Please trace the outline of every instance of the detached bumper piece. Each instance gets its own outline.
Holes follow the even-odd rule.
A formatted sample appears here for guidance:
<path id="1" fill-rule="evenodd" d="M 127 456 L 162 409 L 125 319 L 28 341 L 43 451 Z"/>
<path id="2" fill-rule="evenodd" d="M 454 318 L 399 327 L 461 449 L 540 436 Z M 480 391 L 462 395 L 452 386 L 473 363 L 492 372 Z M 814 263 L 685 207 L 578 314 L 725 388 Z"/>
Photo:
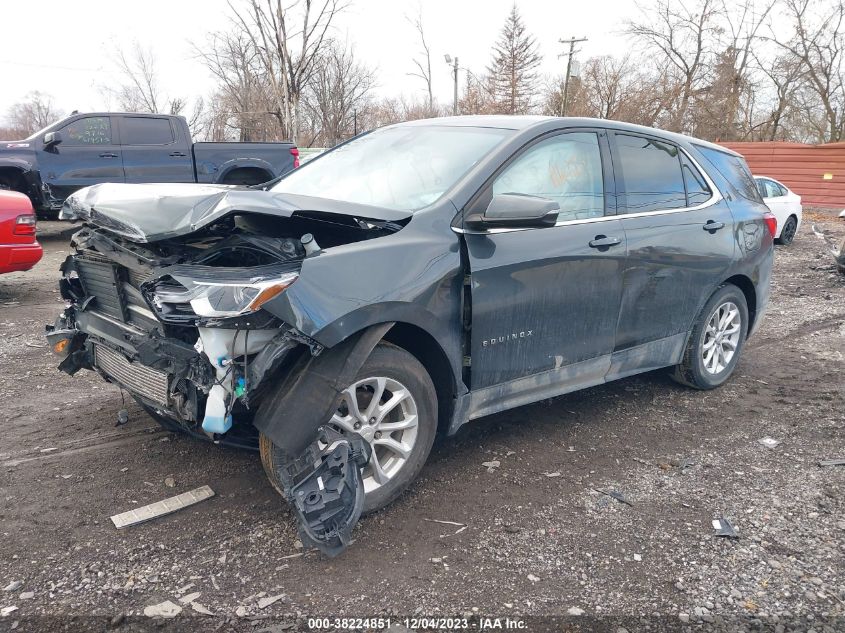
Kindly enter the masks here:
<path id="1" fill-rule="evenodd" d="M 289 499 L 297 515 L 300 537 L 304 545 L 314 547 L 330 557 L 339 556 L 351 543 L 351 534 L 361 515 L 365 497 L 361 468 L 370 460 L 371 448 L 362 438 L 344 436 L 329 428 L 321 427 L 319 431 L 319 440 L 311 444 L 304 454 L 289 466 L 286 473 L 295 484 L 289 490 Z"/>

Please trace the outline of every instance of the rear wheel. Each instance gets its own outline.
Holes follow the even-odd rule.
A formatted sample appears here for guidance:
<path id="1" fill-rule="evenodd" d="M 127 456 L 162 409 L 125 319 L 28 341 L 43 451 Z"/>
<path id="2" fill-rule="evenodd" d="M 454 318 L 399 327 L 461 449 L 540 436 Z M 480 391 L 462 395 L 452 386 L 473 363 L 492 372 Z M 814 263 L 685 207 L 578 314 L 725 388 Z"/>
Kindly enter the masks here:
<path id="1" fill-rule="evenodd" d="M 740 289 L 732 285 L 724 285 L 713 294 L 701 312 L 691 334 L 681 363 L 674 368 L 673 377 L 678 382 L 697 389 L 711 389 L 719 386 L 727 380 L 733 372 L 739 359 L 748 332 L 748 311 L 745 297 Z"/>
<path id="2" fill-rule="evenodd" d="M 797 218 L 794 216 L 789 216 L 783 226 L 777 242 L 782 245 L 790 245 L 794 240 L 797 230 Z"/>
<path id="3" fill-rule="evenodd" d="M 257 185 L 267 182 L 272 179 L 272 176 L 264 170 L 252 168 L 236 168 L 226 174 L 220 184 L 241 185 Z"/>
<path id="4" fill-rule="evenodd" d="M 343 434 L 356 434 L 361 436 L 373 447 L 372 457 L 362 471 L 365 493 L 364 513 L 380 510 L 397 498 L 419 474 L 429 454 L 435 437 L 437 425 L 437 404 L 434 386 L 426 370 L 414 356 L 402 349 L 387 343 L 379 343 L 361 369 L 353 382 L 343 390 L 335 412 L 328 424 Z M 274 445 L 271 440 L 262 434 L 259 444 L 264 469 L 274 488 L 282 494 L 283 488 L 279 473 L 287 459 L 283 451 Z"/>

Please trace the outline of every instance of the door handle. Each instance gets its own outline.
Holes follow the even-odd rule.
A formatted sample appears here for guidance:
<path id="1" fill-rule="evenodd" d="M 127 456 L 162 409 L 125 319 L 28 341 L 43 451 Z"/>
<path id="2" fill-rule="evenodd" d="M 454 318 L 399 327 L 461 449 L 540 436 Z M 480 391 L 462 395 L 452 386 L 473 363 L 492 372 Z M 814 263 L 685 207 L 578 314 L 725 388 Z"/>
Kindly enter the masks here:
<path id="1" fill-rule="evenodd" d="M 712 220 L 708 220 L 703 226 L 703 229 L 712 233 L 716 231 L 725 227 L 725 222 L 717 222 Z"/>
<path id="2" fill-rule="evenodd" d="M 169 154 L 170 157 L 184 157 L 188 156 L 184 153 L 179 151 L 177 151 Z"/>
<path id="3" fill-rule="evenodd" d="M 99 157 L 104 158 L 118 158 L 118 154 L 113 153 L 105 152 L 107 153 L 103 153 L 99 154 Z"/>
<path id="4" fill-rule="evenodd" d="M 589 242 L 589 246 L 592 248 L 608 248 L 619 244 L 623 241 L 618 237 L 610 237 L 603 235 L 597 235 L 594 240 Z"/>

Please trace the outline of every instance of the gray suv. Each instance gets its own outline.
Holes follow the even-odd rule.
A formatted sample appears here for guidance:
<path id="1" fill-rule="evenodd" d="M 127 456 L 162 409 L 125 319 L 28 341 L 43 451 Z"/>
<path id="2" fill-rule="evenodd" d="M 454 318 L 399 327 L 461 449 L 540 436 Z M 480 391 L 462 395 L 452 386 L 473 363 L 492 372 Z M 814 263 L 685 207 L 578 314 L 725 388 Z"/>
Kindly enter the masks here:
<path id="1" fill-rule="evenodd" d="M 722 147 L 681 135 L 605 120 L 491 116 L 432 119 L 389 126 L 352 139 L 272 184 L 258 189 L 203 185 L 96 185 L 69 197 L 62 214 L 85 223 L 73 239 L 75 251 L 62 266 L 61 291 L 69 306 L 47 333 L 66 373 L 92 369 L 129 392 L 163 426 L 224 443 L 258 447 L 270 482 L 294 504 L 305 541 L 333 554 L 343 549 L 359 513 L 379 509 L 394 500 L 420 472 L 437 433 L 454 434 L 466 421 L 645 371 L 668 367 L 677 381 L 698 389 L 716 388 L 731 377 L 748 336 L 758 327 L 768 301 L 775 227 L 742 157 Z"/>

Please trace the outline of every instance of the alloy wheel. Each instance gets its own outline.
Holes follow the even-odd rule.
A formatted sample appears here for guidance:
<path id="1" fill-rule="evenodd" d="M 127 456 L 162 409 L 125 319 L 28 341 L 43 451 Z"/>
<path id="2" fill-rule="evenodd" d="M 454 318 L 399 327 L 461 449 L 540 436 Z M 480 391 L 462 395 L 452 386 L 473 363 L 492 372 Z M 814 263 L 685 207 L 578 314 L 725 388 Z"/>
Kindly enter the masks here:
<path id="1" fill-rule="evenodd" d="M 413 450 L 418 435 L 418 415 L 416 403 L 409 389 L 396 380 L 388 377 L 370 377 L 357 381 L 343 390 L 338 408 L 329 423 L 342 433 L 356 433 L 365 439 L 372 447 L 372 456 L 362 473 L 365 493 L 370 493 L 393 479 L 406 464 Z"/>
<path id="2" fill-rule="evenodd" d="M 712 375 L 718 374 L 725 370 L 732 360 L 737 350 L 740 338 L 741 328 L 741 314 L 736 304 L 731 301 L 726 301 L 718 306 L 711 315 L 706 325 L 702 342 L 702 359 L 705 370 Z"/>
<path id="3" fill-rule="evenodd" d="M 793 218 L 789 218 L 784 226 L 782 230 L 781 237 L 782 241 L 787 244 L 792 242 L 795 236 L 797 229 L 797 225 Z"/>

